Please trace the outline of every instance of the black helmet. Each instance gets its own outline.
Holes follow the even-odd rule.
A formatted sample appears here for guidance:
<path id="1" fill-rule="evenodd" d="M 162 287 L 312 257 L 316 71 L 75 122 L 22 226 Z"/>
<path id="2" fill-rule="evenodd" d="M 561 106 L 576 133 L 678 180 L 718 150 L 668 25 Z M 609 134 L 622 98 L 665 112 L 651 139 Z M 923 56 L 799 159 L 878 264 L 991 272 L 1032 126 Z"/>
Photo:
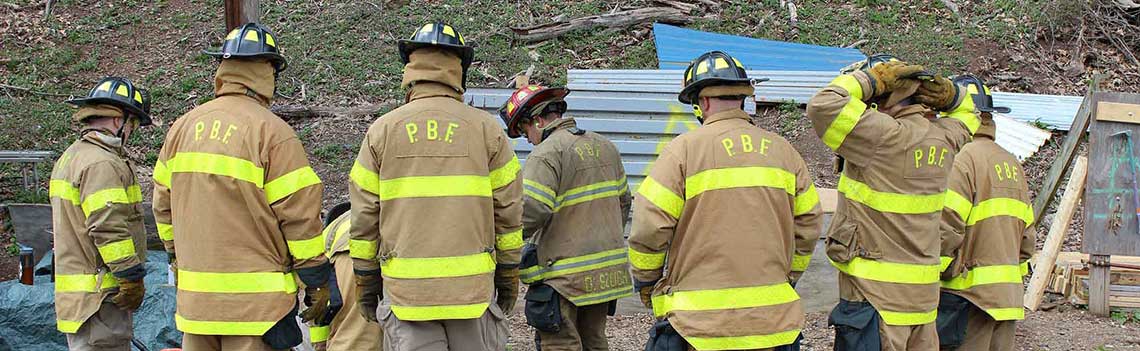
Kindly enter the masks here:
<path id="1" fill-rule="evenodd" d="M 227 34 L 220 50 L 216 52 L 204 51 L 205 54 L 221 59 L 261 58 L 269 60 L 274 66 L 277 72 L 284 71 L 287 67 L 286 59 L 280 54 L 276 41 L 276 36 L 266 27 L 257 23 L 248 23 L 240 27 L 235 28 Z"/>
<path id="2" fill-rule="evenodd" d="M 351 206 L 351 202 L 343 202 L 336 205 L 329 209 L 325 216 L 323 223 L 323 227 L 327 227 L 335 220 L 342 215 L 350 210 Z"/>
<path id="3" fill-rule="evenodd" d="M 1011 109 L 1007 107 L 998 107 L 994 105 L 991 93 L 989 87 L 985 85 L 981 79 L 968 74 L 953 77 L 952 80 L 955 84 L 966 88 L 968 93 L 973 100 L 976 109 L 980 112 L 986 112 L 990 113 L 995 112 L 1006 114 L 1011 112 Z"/>
<path id="4" fill-rule="evenodd" d="M 474 54 L 474 49 L 466 44 L 461 34 L 454 27 L 439 22 L 426 24 L 412 34 L 409 40 L 398 40 L 398 48 L 403 65 L 410 61 L 410 54 L 414 51 L 418 49 L 431 46 L 438 47 L 454 52 L 460 58 L 465 72 L 473 60 Z"/>
<path id="5" fill-rule="evenodd" d="M 748 77 L 742 64 L 736 59 L 721 51 L 710 51 L 691 61 L 684 73 L 683 80 L 683 89 L 677 97 L 680 102 L 686 104 L 692 104 L 696 101 L 700 91 L 705 87 L 719 85 L 752 85 L 753 80 Z M 764 81 L 768 79 L 760 79 Z"/>
<path id="6" fill-rule="evenodd" d="M 135 86 L 127 78 L 113 77 L 105 77 L 83 98 L 70 98 L 64 102 L 79 107 L 102 104 L 111 105 L 122 109 L 129 116 L 138 117 L 140 126 L 147 126 L 152 124 L 149 112 L 150 108 L 149 104 L 150 100 L 149 93 L 145 90 Z"/>

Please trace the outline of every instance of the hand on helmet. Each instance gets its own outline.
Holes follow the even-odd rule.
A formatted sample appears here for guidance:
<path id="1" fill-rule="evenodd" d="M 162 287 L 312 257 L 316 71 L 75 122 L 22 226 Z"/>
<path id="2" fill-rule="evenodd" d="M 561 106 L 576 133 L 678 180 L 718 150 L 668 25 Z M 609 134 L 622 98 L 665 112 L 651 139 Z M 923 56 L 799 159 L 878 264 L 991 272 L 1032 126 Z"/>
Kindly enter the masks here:
<path id="1" fill-rule="evenodd" d="M 911 79 L 920 73 L 924 71 L 923 66 L 910 64 L 900 61 L 892 61 L 876 65 L 869 70 L 868 74 L 871 80 L 873 91 L 872 97 L 887 94 L 897 89 L 903 85 L 904 80 Z"/>

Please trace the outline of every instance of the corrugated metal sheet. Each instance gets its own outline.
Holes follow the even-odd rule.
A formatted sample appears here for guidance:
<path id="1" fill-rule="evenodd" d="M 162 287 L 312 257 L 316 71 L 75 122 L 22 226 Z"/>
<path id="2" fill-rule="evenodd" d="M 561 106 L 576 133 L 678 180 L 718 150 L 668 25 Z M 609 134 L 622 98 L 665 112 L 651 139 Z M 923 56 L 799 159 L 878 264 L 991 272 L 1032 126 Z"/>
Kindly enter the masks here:
<path id="1" fill-rule="evenodd" d="M 725 51 L 742 62 L 749 70 L 789 70 L 826 71 L 835 72 L 853 62 L 865 59 L 865 55 L 857 49 L 831 47 L 752 38 L 740 36 L 705 32 L 658 23 L 654 25 L 654 35 L 660 69 L 685 69 L 689 61 L 708 51 L 715 50 Z"/>
<path id="2" fill-rule="evenodd" d="M 569 70 L 568 75 L 568 88 L 575 89 L 597 91 L 643 91 L 679 93 L 682 70 Z M 1039 121 L 1056 130 L 1068 130 L 1084 98 L 1077 96 L 1070 96 L 993 92 L 996 105 L 1010 107 L 1013 111 L 1007 116 L 1023 122 Z M 766 102 L 794 101 L 803 104 L 826 85 L 838 74 L 834 72 L 757 70 L 748 72 L 751 77 L 771 79 L 757 85 L 757 101 Z"/>
<path id="3" fill-rule="evenodd" d="M 997 128 L 997 134 L 995 137 L 995 142 L 1017 157 L 1019 161 L 1023 161 L 1034 154 L 1053 134 L 1028 124 L 1000 114 L 998 114 L 993 117 Z"/>

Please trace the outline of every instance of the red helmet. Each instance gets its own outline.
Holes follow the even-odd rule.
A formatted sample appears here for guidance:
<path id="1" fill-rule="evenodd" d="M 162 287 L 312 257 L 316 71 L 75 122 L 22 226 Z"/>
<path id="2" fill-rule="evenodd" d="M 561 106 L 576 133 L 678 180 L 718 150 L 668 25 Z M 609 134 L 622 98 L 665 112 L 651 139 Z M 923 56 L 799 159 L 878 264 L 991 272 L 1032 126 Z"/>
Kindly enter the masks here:
<path id="1" fill-rule="evenodd" d="M 507 101 L 499 110 L 499 114 L 506 125 L 506 130 L 509 137 L 516 138 L 522 136 L 517 131 L 517 126 L 521 120 L 552 112 L 565 113 L 567 105 L 564 99 L 570 92 L 567 88 L 549 88 L 537 85 L 529 85 L 516 90 Z M 540 105 L 543 105 L 541 110 L 535 112 L 534 108 Z"/>

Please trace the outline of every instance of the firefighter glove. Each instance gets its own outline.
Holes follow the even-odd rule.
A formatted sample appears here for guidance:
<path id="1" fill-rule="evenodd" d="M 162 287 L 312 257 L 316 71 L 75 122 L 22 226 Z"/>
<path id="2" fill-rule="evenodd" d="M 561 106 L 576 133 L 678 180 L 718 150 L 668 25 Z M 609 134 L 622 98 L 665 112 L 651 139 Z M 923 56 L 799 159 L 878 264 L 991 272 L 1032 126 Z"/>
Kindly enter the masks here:
<path id="1" fill-rule="evenodd" d="M 357 304 L 362 316 L 367 320 L 373 322 L 378 322 L 376 314 L 382 292 L 382 279 L 379 273 L 362 274 L 359 270 L 356 275 L 356 282 L 357 288 L 360 293 L 358 297 Z"/>
<path id="2" fill-rule="evenodd" d="M 649 285 L 638 288 L 640 298 L 643 304 L 648 308 L 652 308 L 652 303 L 651 299 L 654 287 L 653 285 Z"/>
<path id="3" fill-rule="evenodd" d="M 934 80 L 925 80 L 921 82 L 914 96 L 915 101 L 941 111 L 949 111 L 956 103 L 959 92 L 957 87 L 951 80 L 941 76 L 935 76 Z"/>
<path id="4" fill-rule="evenodd" d="M 497 295 L 497 304 L 505 314 L 509 314 L 513 308 L 518 297 L 519 283 L 519 272 L 517 267 L 501 268 L 496 270 L 494 282 Z"/>
<path id="5" fill-rule="evenodd" d="M 906 80 L 911 78 L 924 71 L 924 68 L 920 65 L 914 65 L 899 61 L 892 61 L 876 65 L 868 71 L 873 91 L 871 97 L 887 94 L 901 87 Z"/>
<path id="6" fill-rule="evenodd" d="M 137 309 L 141 306 L 145 293 L 145 286 L 142 279 L 134 280 L 130 280 L 118 279 L 119 291 L 111 298 L 111 302 L 120 308 L 124 310 L 132 311 Z"/>
<path id="7" fill-rule="evenodd" d="M 308 308 L 301 313 L 302 321 L 307 322 L 314 321 L 325 316 L 329 306 L 330 294 L 330 288 L 326 285 L 321 286 L 306 286 L 304 303 Z"/>

